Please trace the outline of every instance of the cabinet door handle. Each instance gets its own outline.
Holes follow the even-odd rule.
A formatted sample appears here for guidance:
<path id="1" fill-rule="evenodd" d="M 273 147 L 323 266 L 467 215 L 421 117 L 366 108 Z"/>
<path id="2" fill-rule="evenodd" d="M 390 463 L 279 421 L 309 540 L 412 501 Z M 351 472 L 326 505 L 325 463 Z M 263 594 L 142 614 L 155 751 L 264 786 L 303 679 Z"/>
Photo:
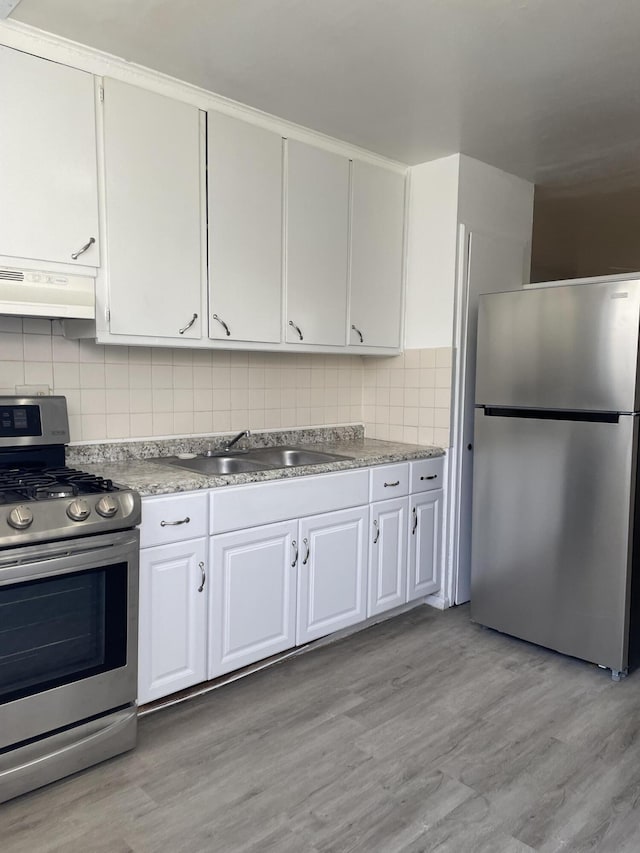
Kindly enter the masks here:
<path id="1" fill-rule="evenodd" d="M 161 527 L 172 526 L 176 526 L 190 523 L 190 517 L 187 516 L 183 519 L 178 520 L 174 521 L 167 521 L 163 520 L 159 523 Z"/>
<path id="2" fill-rule="evenodd" d="M 377 520 L 373 520 L 373 525 L 375 532 L 375 534 L 373 540 L 373 544 L 377 544 L 379 539 L 380 533 L 380 529 Z"/>
<path id="3" fill-rule="evenodd" d="M 88 241 L 79 249 L 71 253 L 71 257 L 73 260 L 77 260 L 79 256 L 88 250 L 96 241 L 94 237 L 90 237 Z"/>
<path id="4" fill-rule="evenodd" d="M 310 547 L 309 542 L 307 538 L 303 538 L 303 542 L 306 548 L 306 552 L 302 562 L 303 565 L 307 565 L 310 555 Z"/>
<path id="5" fill-rule="evenodd" d="M 398 481 L 387 483 L 388 482 L 384 482 L 384 487 L 397 487 L 400 483 L 399 479 Z"/>
<path id="6" fill-rule="evenodd" d="M 187 330 L 191 328 L 197 319 L 199 314 L 195 313 L 194 313 L 191 319 L 185 326 L 180 329 L 179 330 L 179 334 L 184 334 Z"/>
<path id="7" fill-rule="evenodd" d="M 351 329 L 356 332 L 359 337 L 361 343 L 365 342 L 364 341 L 362 333 L 354 324 L 351 324 Z"/>
<path id="8" fill-rule="evenodd" d="M 417 511 L 415 507 L 412 510 L 413 519 L 412 534 L 413 535 L 415 535 L 417 528 L 418 521 L 417 516 Z"/>
<path id="9" fill-rule="evenodd" d="M 421 476 L 420 475 L 420 480 L 423 481 L 428 480 L 432 480 L 437 479 L 438 475 L 434 474 L 435 475 Z"/>
<path id="10" fill-rule="evenodd" d="M 295 567 L 297 565 L 298 559 L 298 548 L 296 540 L 292 540 L 291 545 L 294 550 L 294 558 L 292 564 L 291 562 L 291 567 Z"/>
<path id="11" fill-rule="evenodd" d="M 303 340 L 303 335 L 300 328 L 294 323 L 290 320 L 288 324 L 290 326 L 295 329 L 301 341 Z"/>
<path id="12" fill-rule="evenodd" d="M 201 583 L 198 588 L 198 592 L 202 592 L 204 589 L 206 581 L 206 574 L 204 564 L 203 562 L 199 562 L 199 566 L 201 573 Z"/>
<path id="13" fill-rule="evenodd" d="M 227 336 L 231 336 L 231 333 L 229 328 L 225 321 L 216 314 L 213 314 L 212 317 L 224 328 L 226 335 Z"/>

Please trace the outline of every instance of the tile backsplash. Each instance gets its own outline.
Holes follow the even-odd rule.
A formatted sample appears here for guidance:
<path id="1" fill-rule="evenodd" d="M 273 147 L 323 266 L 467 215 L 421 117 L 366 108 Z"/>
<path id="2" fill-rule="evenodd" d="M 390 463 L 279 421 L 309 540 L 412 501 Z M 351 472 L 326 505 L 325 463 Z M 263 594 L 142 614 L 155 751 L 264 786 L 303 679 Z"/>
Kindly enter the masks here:
<path id="1" fill-rule="evenodd" d="M 91 341 L 75 341 L 63 337 L 58 321 L 0 316 L 0 395 L 13 395 L 18 385 L 45 385 L 67 398 L 72 442 L 206 433 L 250 429 L 314 426 L 364 422 L 367 436 L 425 444 L 448 444 L 451 349 L 415 350 L 390 358 L 363 358 L 358 356 L 210 351 L 98 345 Z"/>
<path id="2" fill-rule="evenodd" d="M 375 357 L 364 360 L 363 383 L 363 419 L 367 436 L 373 438 L 422 444 L 434 444 L 448 448 L 450 441 L 452 347 L 404 351 L 403 355 L 392 357 Z"/>
<path id="3" fill-rule="evenodd" d="M 233 431 L 245 428 L 256 429 L 362 422 L 362 359 L 357 356 L 334 356 L 213 351 L 97 345 L 91 341 L 73 341 L 62 336 L 59 323 L 48 320 L 0 317 L 0 394 L 15 394 L 15 385 L 45 385 L 67 398 L 72 441 L 81 441 Z"/>

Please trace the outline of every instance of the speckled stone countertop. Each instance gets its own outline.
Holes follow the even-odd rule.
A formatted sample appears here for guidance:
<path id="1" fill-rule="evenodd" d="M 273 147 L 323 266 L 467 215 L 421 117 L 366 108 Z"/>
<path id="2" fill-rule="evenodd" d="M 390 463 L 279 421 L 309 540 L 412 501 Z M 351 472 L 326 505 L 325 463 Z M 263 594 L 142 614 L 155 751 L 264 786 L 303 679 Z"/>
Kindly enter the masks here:
<path id="1" fill-rule="evenodd" d="M 351 457 L 326 463 L 225 475 L 203 475 L 171 464 L 169 460 L 175 453 L 188 451 L 201 452 L 211 446 L 215 449 L 221 447 L 225 437 L 172 439 L 152 441 L 70 446 L 67 453 L 67 464 L 111 479 L 117 483 L 135 489 L 143 496 L 157 495 L 237 485 L 346 470 L 393 462 L 441 456 L 445 453 L 441 447 L 406 444 L 365 438 L 362 426 L 307 430 L 295 430 L 254 434 L 241 446 L 260 447 L 271 446 L 302 445 L 306 448 Z M 167 457 L 167 464 L 154 457 Z"/>

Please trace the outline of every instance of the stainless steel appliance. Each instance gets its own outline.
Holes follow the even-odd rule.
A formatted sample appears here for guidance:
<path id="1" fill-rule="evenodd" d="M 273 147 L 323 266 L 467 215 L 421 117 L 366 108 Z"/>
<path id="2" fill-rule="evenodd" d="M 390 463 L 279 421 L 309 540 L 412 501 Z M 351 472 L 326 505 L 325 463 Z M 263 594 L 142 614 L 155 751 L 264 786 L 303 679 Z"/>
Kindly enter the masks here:
<path id="1" fill-rule="evenodd" d="M 476 382 L 472 554 L 471 618 L 481 624 L 611 669 L 616 680 L 637 662 L 640 529 L 638 490 L 638 454 L 640 277 L 636 279 L 593 279 L 487 295 L 480 297 Z"/>
<path id="2" fill-rule="evenodd" d="M 65 445 L 69 439 L 66 400 L 62 397 L 22 398 L 0 396 L 0 803 L 135 746 L 136 726 L 138 573 L 140 499 L 136 492 L 116 486 L 109 480 L 65 467 Z"/>

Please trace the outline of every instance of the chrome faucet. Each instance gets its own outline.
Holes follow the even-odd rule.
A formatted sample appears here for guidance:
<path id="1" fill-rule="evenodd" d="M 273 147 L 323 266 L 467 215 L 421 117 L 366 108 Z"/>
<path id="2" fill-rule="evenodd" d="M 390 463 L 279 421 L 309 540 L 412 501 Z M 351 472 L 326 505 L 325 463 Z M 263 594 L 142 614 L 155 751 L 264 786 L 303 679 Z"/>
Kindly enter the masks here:
<path id="1" fill-rule="evenodd" d="M 223 450 L 228 451 L 240 440 L 245 437 L 249 437 L 251 435 L 250 430 L 244 430 L 240 432 L 229 441 L 223 444 Z"/>

